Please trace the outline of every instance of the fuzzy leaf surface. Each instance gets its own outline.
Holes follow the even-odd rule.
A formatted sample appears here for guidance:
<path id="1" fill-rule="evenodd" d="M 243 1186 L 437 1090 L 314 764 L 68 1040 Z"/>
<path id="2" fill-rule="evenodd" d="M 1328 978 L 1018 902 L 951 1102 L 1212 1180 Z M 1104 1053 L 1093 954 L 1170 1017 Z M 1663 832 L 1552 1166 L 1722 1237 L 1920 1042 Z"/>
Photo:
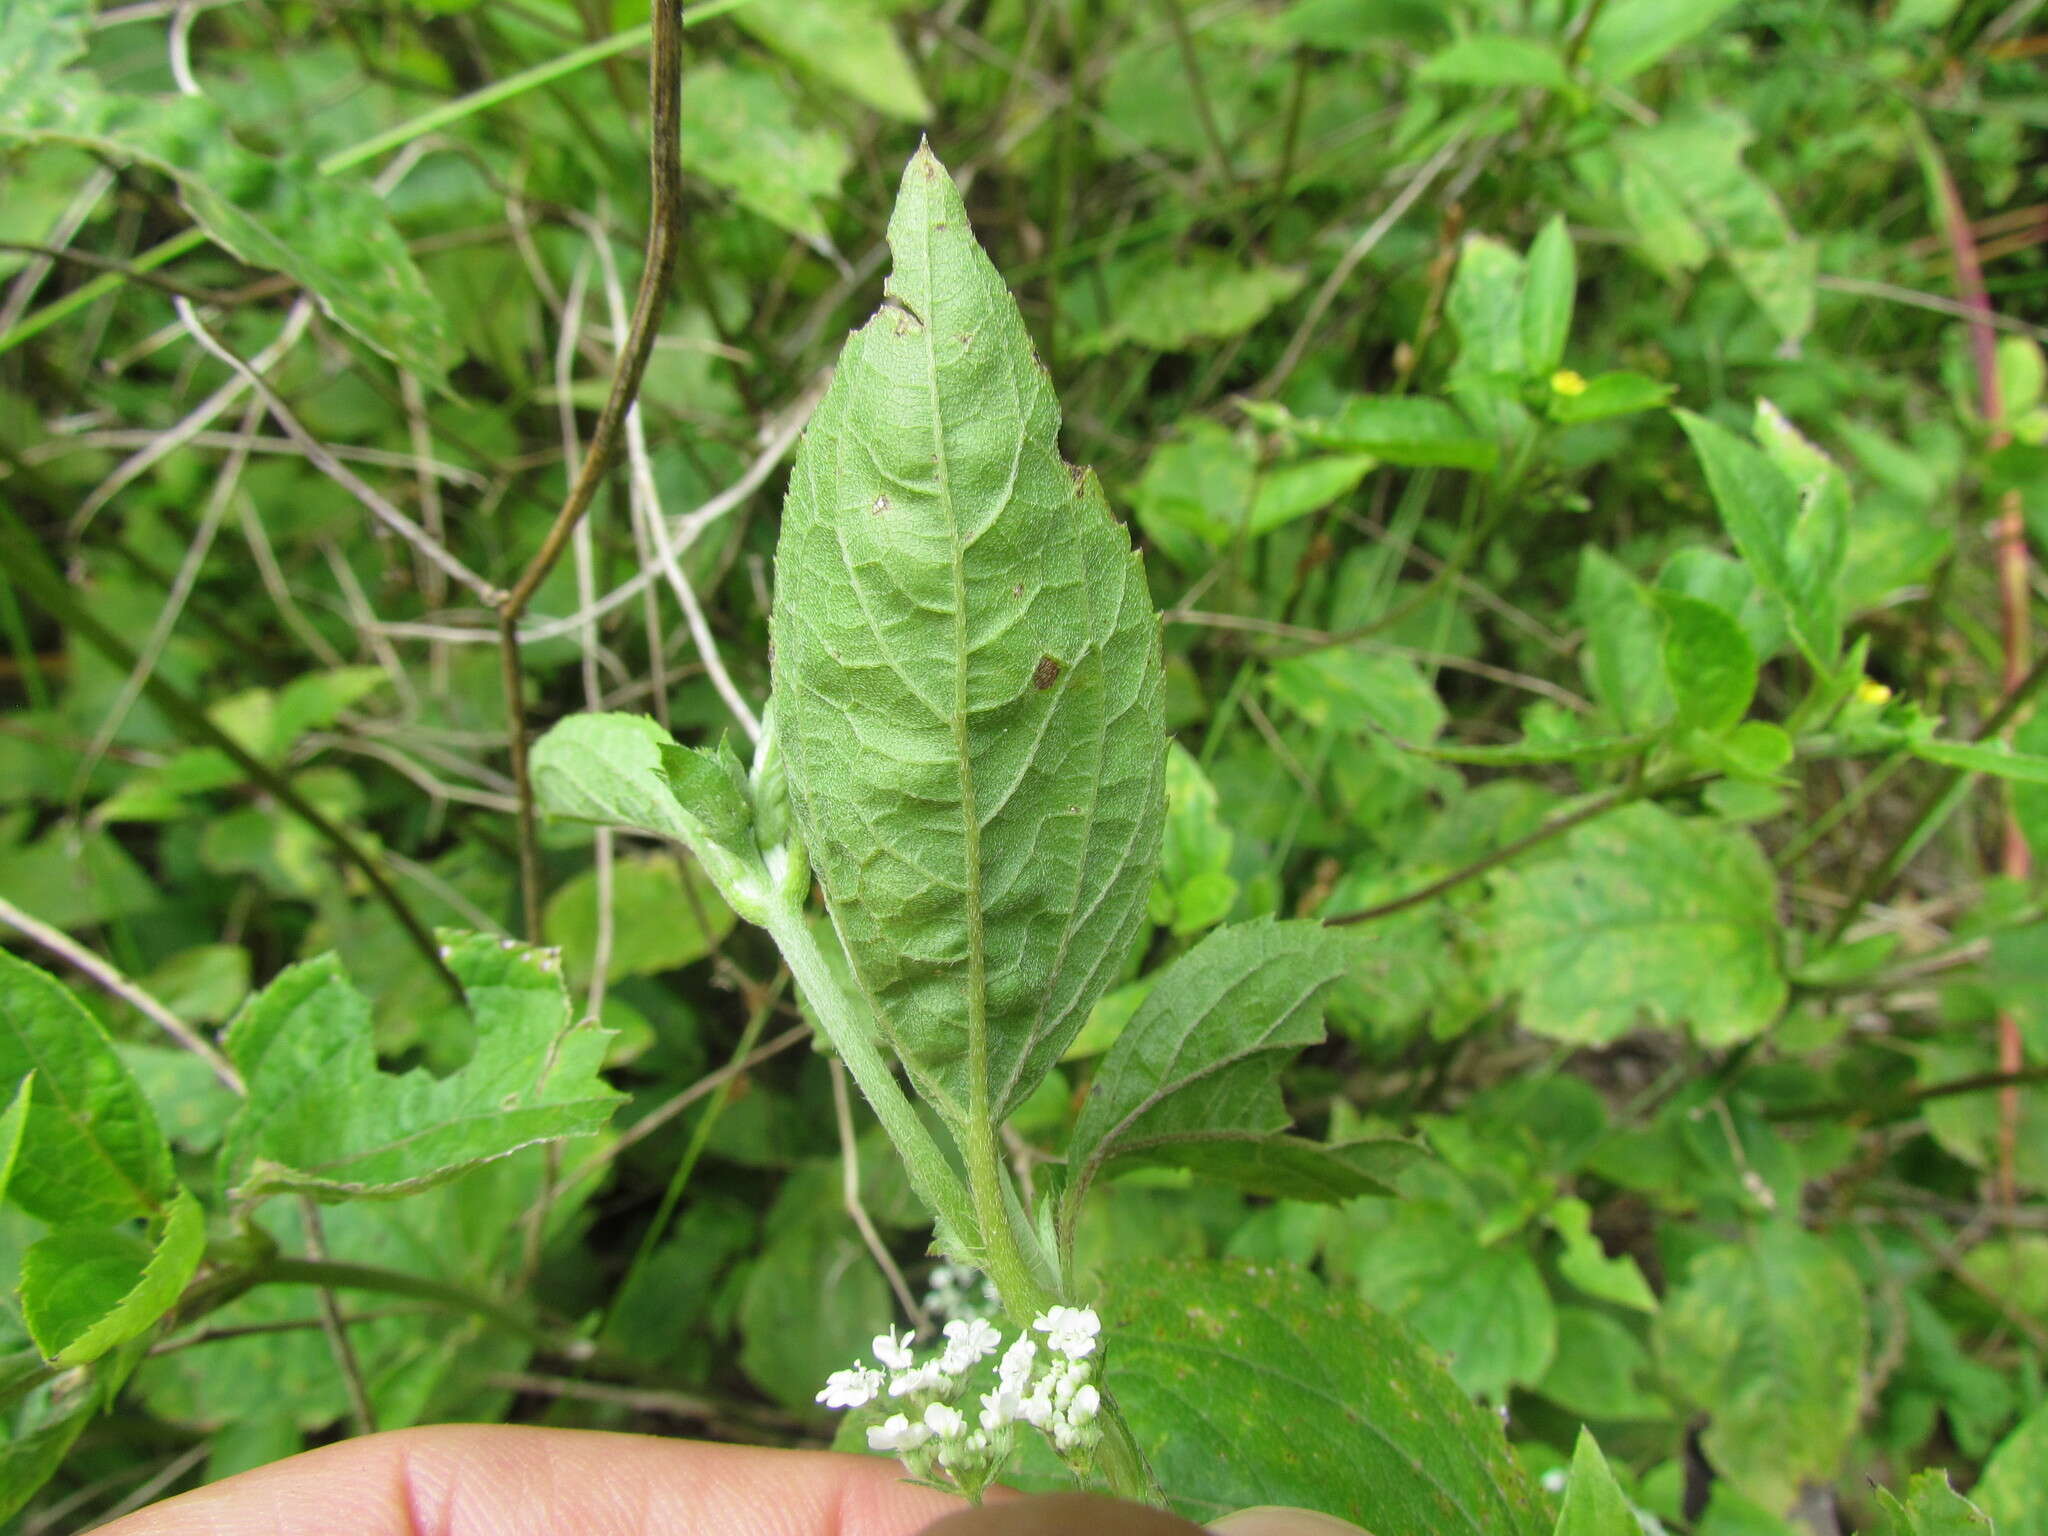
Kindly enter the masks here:
<path id="1" fill-rule="evenodd" d="M 775 708 L 793 808 L 858 980 L 923 1091 L 952 1118 L 1006 1115 L 1044 1077 L 1114 976 L 1142 919 L 1160 848 L 1165 747 L 1159 636 L 1140 561 L 1091 474 L 1070 470 L 1057 454 L 1058 408 L 1010 293 L 975 241 L 957 187 L 926 148 L 907 167 L 888 234 L 896 262 L 884 306 L 849 342 L 798 453 L 784 510 L 773 613 Z"/>
<path id="2" fill-rule="evenodd" d="M 244 1008 L 226 1033 L 225 1046 L 249 1087 L 248 1097 L 222 1148 L 222 1182 L 245 1198 L 287 1190 L 333 1197 L 406 1195 L 537 1142 L 593 1133 L 604 1125 L 619 1097 L 598 1075 L 609 1035 L 588 1021 L 573 1022 L 559 962 L 552 954 L 480 935 L 443 936 L 447 965 L 464 987 L 476 1031 L 475 1053 L 461 1069 L 440 1079 L 420 1068 L 398 1076 L 382 1072 L 375 1061 L 370 1004 L 331 954 L 290 968 Z"/>
<path id="3" fill-rule="evenodd" d="M 1168 1147 L 1219 1142 L 1263 1142 L 1281 1135 L 1291 1122 L 1280 1095 L 1279 1075 L 1300 1049 L 1323 1040 L 1323 999 L 1348 966 L 1343 938 L 1315 922 L 1258 922 L 1218 929 L 1163 973 L 1105 1058 L 1075 1127 L 1068 1153 L 1076 1199 L 1106 1162 L 1120 1155 L 1144 1154 L 1173 1161 Z"/>

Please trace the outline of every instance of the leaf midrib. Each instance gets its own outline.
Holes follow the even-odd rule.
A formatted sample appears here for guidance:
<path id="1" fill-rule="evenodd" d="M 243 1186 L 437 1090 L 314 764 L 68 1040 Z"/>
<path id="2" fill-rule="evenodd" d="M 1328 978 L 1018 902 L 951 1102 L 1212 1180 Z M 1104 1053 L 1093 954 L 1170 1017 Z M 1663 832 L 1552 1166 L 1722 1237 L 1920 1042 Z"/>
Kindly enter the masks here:
<path id="1" fill-rule="evenodd" d="M 986 986 L 986 939 L 982 897 L 980 831 L 968 730 L 968 635 L 964 565 L 966 552 L 948 465 L 934 335 L 936 331 L 935 292 L 926 292 L 920 328 L 926 359 L 926 372 L 939 499 L 946 518 L 951 554 L 954 690 L 951 724 L 958 761 L 963 838 L 964 903 L 968 937 L 968 987 L 967 1010 L 970 1124 L 986 1125 L 990 1117 L 990 1084 Z M 933 232 L 929 206 L 931 167 L 927 165 L 925 205 L 920 222 L 924 248 L 923 275 L 931 289 L 934 269 Z"/>

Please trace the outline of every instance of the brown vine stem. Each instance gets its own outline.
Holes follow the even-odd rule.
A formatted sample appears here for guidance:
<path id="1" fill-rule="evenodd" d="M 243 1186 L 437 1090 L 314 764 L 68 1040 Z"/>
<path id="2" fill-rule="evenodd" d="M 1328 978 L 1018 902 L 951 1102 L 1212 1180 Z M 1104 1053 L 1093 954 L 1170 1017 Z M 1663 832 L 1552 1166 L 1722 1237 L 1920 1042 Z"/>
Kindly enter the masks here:
<path id="1" fill-rule="evenodd" d="M 650 71 L 650 163 L 652 206 L 645 261 L 628 332 L 608 396 L 577 474 L 541 546 L 514 585 L 498 600 L 496 612 L 513 784 L 518 807 L 518 845 L 524 932 L 530 940 L 540 932 L 540 881 L 537 819 L 530 773 L 518 626 L 534 594 L 560 557 L 619 454 L 628 413 L 637 399 L 675 268 L 683 227 L 679 140 L 683 14 L 680 0 L 653 0 Z"/>
<path id="2" fill-rule="evenodd" d="M 1968 325 L 1981 413 L 1992 432 L 1989 445 L 1995 452 L 2009 441 L 1991 316 L 1993 312 L 1969 215 L 1953 175 L 1930 138 L 1920 135 L 1920 147 L 1929 181 L 1936 195 L 1955 274 L 1958 297 L 1968 313 Z M 2001 602 L 2003 663 L 2002 694 L 2010 700 L 2023 685 L 2028 671 L 2029 561 L 2021 496 L 2013 489 L 2002 496 L 1997 528 L 1996 569 Z M 2017 1201 L 2016 1160 L 2020 1098 L 2018 1085 L 2006 1084 L 1999 1092 L 1999 1152 L 1996 1192 L 2000 1205 L 2010 1211 Z M 2023 882 L 2032 874 L 2031 852 L 2008 802 L 2002 828 L 2001 874 Z M 1998 1012 L 1997 1047 L 1999 1072 L 2011 1077 L 2023 1068 L 2023 1046 L 2017 1020 L 2008 1007 Z"/>

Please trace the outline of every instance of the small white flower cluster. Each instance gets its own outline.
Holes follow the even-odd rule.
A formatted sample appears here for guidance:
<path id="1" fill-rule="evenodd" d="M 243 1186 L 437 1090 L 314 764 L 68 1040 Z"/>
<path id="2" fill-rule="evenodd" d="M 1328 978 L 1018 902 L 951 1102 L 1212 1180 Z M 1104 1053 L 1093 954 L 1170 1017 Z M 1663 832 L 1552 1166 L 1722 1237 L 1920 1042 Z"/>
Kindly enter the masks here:
<path id="1" fill-rule="evenodd" d="M 928 1288 L 923 1300 L 924 1311 L 943 1320 L 966 1319 L 991 1316 L 1000 1309 L 1000 1298 L 992 1281 L 984 1277 L 973 1266 L 942 1263 L 934 1267 L 928 1278 Z"/>
<path id="2" fill-rule="evenodd" d="M 882 1370 L 862 1362 L 833 1373 L 815 1400 L 833 1409 L 858 1408 L 882 1399 L 907 1400 L 905 1407 L 865 1432 L 870 1449 L 896 1453 L 915 1476 L 932 1481 L 939 1472 L 973 1498 L 999 1474 L 1014 1448 L 1018 1423 L 1043 1432 L 1062 1456 L 1086 1458 L 1100 1441 L 1100 1392 L 1090 1379 L 1102 1324 L 1093 1309 L 1056 1306 L 1034 1320 L 1033 1331 L 1046 1335 L 1043 1360 L 1039 1344 L 1027 1334 L 1012 1342 L 997 1364 L 994 1390 L 981 1393 L 976 1429 L 956 1402 L 971 1371 L 1001 1348 L 1002 1335 L 986 1318 L 954 1319 L 944 1324 L 942 1352 L 920 1364 L 913 1357 L 910 1332 L 876 1335 L 871 1349 Z"/>

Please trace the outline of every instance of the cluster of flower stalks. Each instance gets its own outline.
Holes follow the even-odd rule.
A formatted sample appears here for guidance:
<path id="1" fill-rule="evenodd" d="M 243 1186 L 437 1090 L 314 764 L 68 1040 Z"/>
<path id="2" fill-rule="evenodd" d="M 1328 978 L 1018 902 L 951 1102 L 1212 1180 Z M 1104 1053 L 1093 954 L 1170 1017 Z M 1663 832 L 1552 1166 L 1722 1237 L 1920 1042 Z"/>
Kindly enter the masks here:
<path id="1" fill-rule="evenodd" d="M 959 1405 L 982 1363 L 1002 1349 L 1002 1333 L 985 1318 L 955 1319 L 944 1324 L 944 1348 L 920 1363 L 914 1358 L 910 1332 L 876 1335 L 871 1348 L 880 1368 L 863 1361 L 832 1374 L 816 1400 L 833 1409 L 861 1408 L 884 1398 L 902 1408 L 865 1432 L 870 1449 L 896 1453 L 916 1479 L 953 1486 L 975 1499 L 1001 1473 L 1015 1447 L 1019 1423 L 1043 1433 L 1063 1459 L 1084 1467 L 1100 1438 L 1100 1395 L 1090 1380 L 1101 1324 L 1093 1309 L 1056 1306 L 1034 1319 L 1033 1332 L 1045 1334 L 1044 1348 L 1028 1334 L 1019 1337 L 1000 1355 L 992 1390 L 981 1392 L 977 1429 Z"/>

